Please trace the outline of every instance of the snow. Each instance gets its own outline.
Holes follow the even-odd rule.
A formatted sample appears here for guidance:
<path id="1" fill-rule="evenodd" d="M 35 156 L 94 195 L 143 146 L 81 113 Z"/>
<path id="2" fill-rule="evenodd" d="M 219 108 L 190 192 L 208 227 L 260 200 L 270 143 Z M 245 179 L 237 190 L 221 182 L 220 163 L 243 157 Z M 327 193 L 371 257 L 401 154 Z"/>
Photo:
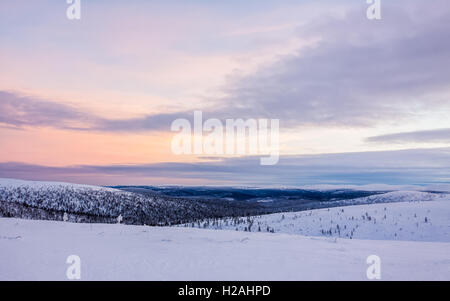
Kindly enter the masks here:
<path id="1" fill-rule="evenodd" d="M 102 190 L 114 192 L 118 192 L 121 190 L 111 188 L 81 184 L 68 183 L 64 182 L 35 181 L 22 180 L 18 179 L 6 178 L 0 178 L 0 187 L 10 188 L 11 189 L 21 187 L 28 187 L 34 189 L 52 189 L 68 187 L 73 189 L 90 190 Z"/>
<path id="2" fill-rule="evenodd" d="M 400 185 L 378 184 L 354 185 L 319 184 L 315 185 L 286 186 L 272 185 L 262 187 L 248 186 L 204 186 L 205 187 L 227 187 L 245 189 L 245 188 L 258 189 L 272 188 L 281 189 L 294 189 L 317 190 L 325 191 L 330 190 L 339 190 L 346 189 L 350 190 L 371 191 L 433 191 L 450 192 L 450 184 L 446 183 L 442 183 L 440 184 L 431 184 L 426 186 L 410 185 Z M 83 184 L 77 184 L 62 182 L 38 181 L 32 181 L 8 178 L 0 178 L 0 186 L 8 186 L 12 187 L 25 186 L 30 186 L 38 188 L 61 186 L 69 186 L 81 188 L 98 189 L 104 189 L 113 191 L 117 191 L 117 189 Z M 184 186 L 170 185 L 156 185 L 156 187 L 165 188 L 182 187 Z M 197 187 L 199 186 L 192 185 L 192 187 Z"/>
<path id="3" fill-rule="evenodd" d="M 364 184 L 360 185 L 348 184 L 324 184 L 302 185 L 283 185 L 269 184 L 261 186 L 235 185 L 231 186 L 227 185 L 205 185 L 201 187 L 215 188 L 222 187 L 242 189 L 293 189 L 316 190 L 320 191 L 341 190 L 374 191 L 399 191 L 403 190 L 414 191 L 427 191 L 450 192 L 450 183 L 444 183 L 424 185 L 397 185 L 378 183 L 373 184 Z M 163 186 L 155 185 L 159 187 L 163 188 L 180 187 L 184 186 Z M 200 187 L 195 185 L 188 185 L 188 187 Z"/>
<path id="4" fill-rule="evenodd" d="M 403 187 L 399 190 L 356 199 L 338 201 L 347 206 L 299 212 L 280 213 L 261 216 L 204 220 L 193 225 L 202 229 L 188 227 L 192 223 L 176 227 L 156 227 L 115 224 L 87 224 L 70 222 L 86 220 L 83 214 L 108 217 L 116 223 L 118 215 L 132 222 L 142 212 L 156 223 L 172 214 L 178 219 L 190 212 L 198 212 L 203 208 L 193 206 L 190 202 L 151 199 L 147 200 L 140 196 L 110 188 L 55 182 L 40 182 L 0 179 L 0 191 L 4 200 L 3 209 L 27 218 L 51 218 L 68 222 L 0 218 L 0 280 L 66 280 L 67 257 L 74 254 L 81 258 L 81 280 L 350 280 L 366 280 L 367 256 L 374 255 L 380 256 L 382 280 L 450 280 L 450 194 L 431 193 Z M 445 185 L 441 185 L 429 190 L 444 190 Z M 272 201 L 268 198 L 261 201 Z"/>
<path id="5" fill-rule="evenodd" d="M 419 191 L 428 189 L 424 186 L 408 185 L 400 185 L 378 184 L 354 185 L 347 185 L 325 184 L 318 184 L 316 185 L 305 185 L 298 187 L 307 190 L 320 190 L 324 191 L 331 190 L 340 190 L 344 189 L 349 190 L 372 191 L 387 191 L 410 190 L 415 190 Z"/>
<path id="6" fill-rule="evenodd" d="M 321 236 L 363 239 L 390 240 L 423 241 L 450 242 L 450 194 L 434 194 L 419 192 L 394 192 L 386 194 L 367 197 L 360 201 L 369 203 L 375 200 L 384 200 L 388 199 L 393 203 L 383 203 L 338 207 L 298 212 L 279 213 L 248 218 L 241 218 L 237 221 L 233 218 L 228 218 L 212 221 L 205 220 L 200 223 L 201 228 L 223 229 L 244 231 L 252 223 L 251 232 L 260 230 L 264 232 L 270 229 L 277 233 L 299 234 L 310 236 Z"/>
<path id="7" fill-rule="evenodd" d="M 119 214 L 123 219 L 123 223 L 130 224 L 164 225 L 166 224 L 187 222 L 208 216 L 209 211 L 215 210 L 196 202 L 185 199 L 173 199 L 162 196 L 155 197 L 109 188 L 66 183 L 51 182 L 26 181 L 10 179 L 0 179 L 0 216 L 7 217 L 16 217 L 30 219 L 63 220 L 67 212 L 67 221 L 76 222 L 90 222 L 115 223 Z"/>
<path id="8" fill-rule="evenodd" d="M 381 202 L 418 202 L 422 201 L 443 200 L 450 200 L 450 194 L 444 193 L 433 193 L 417 191 L 392 191 L 394 192 L 383 193 L 385 194 L 373 195 L 353 200 L 349 200 L 349 202 L 358 201 L 366 203 Z"/>
<path id="9" fill-rule="evenodd" d="M 298 235 L 207 230 L 187 228 L 132 226 L 115 224 L 81 224 L 47 221 L 22 220 L 13 218 L 0 218 L 0 280 L 66 280 L 67 259 L 68 255 L 78 255 L 81 260 L 81 280 L 366 280 L 367 256 L 374 254 L 381 258 L 381 280 L 450 280 L 450 243 L 438 242 L 419 242 L 318 238 Z"/>

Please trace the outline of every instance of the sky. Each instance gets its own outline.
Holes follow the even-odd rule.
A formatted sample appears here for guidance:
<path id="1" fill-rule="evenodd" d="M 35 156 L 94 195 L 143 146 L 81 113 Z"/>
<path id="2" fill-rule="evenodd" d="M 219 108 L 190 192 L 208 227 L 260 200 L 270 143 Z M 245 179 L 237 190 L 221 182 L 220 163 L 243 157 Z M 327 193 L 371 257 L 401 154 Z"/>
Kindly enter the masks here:
<path id="1" fill-rule="evenodd" d="M 0 7 L 0 177 L 74 182 L 101 185 L 248 185 L 367 184 L 372 183 L 421 185 L 450 182 L 450 8 L 447 0 L 381 0 L 381 20 L 369 20 L 365 14 L 369 5 L 363 0 L 308 0 L 147 1 L 81 0 L 81 20 L 69 20 L 65 14 L 69 4 L 63 0 L 2 0 Z M 172 122 L 179 118 L 192 119 L 193 111 L 203 111 L 204 118 L 227 119 L 280 119 L 280 158 L 277 165 L 261 167 L 258 155 L 241 155 L 175 154 L 170 147 L 176 133 L 170 130 Z"/>

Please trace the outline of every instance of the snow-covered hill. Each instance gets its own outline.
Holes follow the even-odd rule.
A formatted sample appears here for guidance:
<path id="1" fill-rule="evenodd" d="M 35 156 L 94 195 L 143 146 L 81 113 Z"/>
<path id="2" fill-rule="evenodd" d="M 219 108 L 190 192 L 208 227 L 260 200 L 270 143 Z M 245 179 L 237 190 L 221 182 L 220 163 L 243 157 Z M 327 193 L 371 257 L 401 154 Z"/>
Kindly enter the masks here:
<path id="1" fill-rule="evenodd" d="M 10 188 L 12 189 L 22 187 L 27 187 L 35 189 L 60 189 L 66 187 L 70 187 L 74 189 L 85 190 L 105 190 L 118 192 L 121 190 L 111 188 L 89 185 L 83 184 L 79 184 L 63 182 L 38 181 L 33 181 L 16 179 L 6 178 L 0 178 L 0 187 Z"/>
<path id="2" fill-rule="evenodd" d="M 450 192 L 450 184 L 443 183 L 439 184 L 432 184 L 424 186 L 412 185 L 400 185 L 378 184 L 352 185 L 345 185 L 325 184 L 309 185 L 295 186 L 298 188 L 314 190 L 320 190 L 324 191 L 331 190 L 339 190 L 346 189 L 351 190 L 374 191 L 427 191 L 446 192 Z"/>
<path id="3" fill-rule="evenodd" d="M 220 231 L 186 228 L 96 224 L 80 224 L 49 221 L 35 221 L 0 217 L 0 280 L 66 280 L 66 271 L 69 266 L 66 262 L 68 255 L 78 255 L 81 260 L 81 280 L 366 280 L 367 256 L 379 255 L 382 280 L 450 280 L 450 243 L 361 240 L 318 238 L 276 233 L 254 233 L 230 231 Z"/>
<path id="4" fill-rule="evenodd" d="M 25 181 L 10 179 L 0 179 L 0 216 L 9 217 L 17 217 L 30 219 L 63 220 L 65 216 L 69 221 L 78 222 L 94 222 L 115 223 L 120 215 L 123 222 L 129 224 L 168 225 L 172 223 L 186 222 L 207 216 L 208 208 L 201 204 L 188 200 L 149 196 L 108 188 L 94 186 L 54 182 Z"/>
<path id="5" fill-rule="evenodd" d="M 366 204 L 361 205 L 330 208 L 299 212 L 280 213 L 253 217 L 211 219 L 187 225 L 201 228 L 220 229 L 260 232 L 270 232 L 296 234 L 311 236 L 322 236 L 358 239 L 397 240 L 422 241 L 433 241 L 450 242 L 450 194 L 436 194 L 421 192 L 405 192 L 399 191 L 348 201 L 349 204 Z"/>
<path id="6" fill-rule="evenodd" d="M 446 193 L 435 193 L 416 191 L 393 191 L 382 194 L 372 195 L 371 196 L 348 200 L 340 201 L 344 205 L 370 204 L 379 203 L 407 202 L 439 201 L 437 200 L 450 200 L 450 194 Z"/>

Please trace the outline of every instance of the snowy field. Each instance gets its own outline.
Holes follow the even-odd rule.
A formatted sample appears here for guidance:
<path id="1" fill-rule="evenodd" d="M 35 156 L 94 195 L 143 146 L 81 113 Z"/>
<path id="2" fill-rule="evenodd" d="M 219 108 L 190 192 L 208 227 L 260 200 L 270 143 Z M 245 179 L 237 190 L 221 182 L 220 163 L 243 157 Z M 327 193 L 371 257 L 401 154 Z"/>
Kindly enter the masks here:
<path id="1" fill-rule="evenodd" d="M 66 271 L 70 264 L 65 263 L 69 255 L 78 255 L 81 260 L 81 280 L 367 280 L 367 256 L 376 255 L 381 259 L 381 280 L 450 280 L 450 195 L 411 190 L 390 192 L 341 202 L 349 206 L 239 218 L 209 219 L 176 227 L 158 227 L 95 223 L 77 223 L 0 217 L 0 280 L 67 280 Z M 91 186 L 49 182 L 34 182 L 6 179 L 0 179 L 0 190 L 10 213 L 21 213 L 23 217 L 61 220 L 66 210 L 80 214 L 92 213 L 115 217 L 122 213 L 119 209 L 128 203 L 125 217 L 136 217 L 141 212 L 157 220 L 175 214 L 198 213 L 203 207 L 192 207 L 192 201 L 146 200 L 131 193 Z M 46 212 L 40 215 L 25 210 L 32 205 Z M 23 203 L 22 207 L 8 208 Z"/>
<path id="2" fill-rule="evenodd" d="M 381 258 L 381 280 L 450 280 L 450 243 L 436 242 L 418 242 L 320 238 L 276 233 L 256 233 L 180 228 L 95 224 L 80 224 L 51 221 L 37 221 L 8 218 L 0 218 L 0 280 L 66 280 L 67 259 L 68 255 L 78 255 L 81 260 L 81 280 L 366 280 L 367 256 L 374 254 Z"/>
<path id="3" fill-rule="evenodd" d="M 295 234 L 310 236 L 321 236 L 360 239 L 393 240 L 450 242 L 450 194 L 437 195 L 420 192 L 393 192 L 388 194 L 393 200 L 395 196 L 398 202 L 338 207 L 299 212 L 280 213 L 247 218 L 229 218 L 214 220 L 208 220 L 195 224 L 194 227 L 245 231 L 260 232 L 269 232 Z M 378 198 L 381 196 L 375 196 L 367 198 Z"/>

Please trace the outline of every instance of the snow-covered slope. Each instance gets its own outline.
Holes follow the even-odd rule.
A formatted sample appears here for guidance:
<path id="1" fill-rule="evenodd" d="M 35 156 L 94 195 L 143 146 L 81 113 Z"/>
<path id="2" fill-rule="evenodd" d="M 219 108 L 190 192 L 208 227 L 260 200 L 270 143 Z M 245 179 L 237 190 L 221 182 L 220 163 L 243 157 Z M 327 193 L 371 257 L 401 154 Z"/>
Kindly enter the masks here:
<path id="1" fill-rule="evenodd" d="M 81 280 L 367 280 L 366 271 L 369 266 L 366 262 L 368 255 L 378 255 L 381 260 L 381 280 L 450 280 L 450 243 L 360 240 L 316 238 L 276 233 L 255 233 L 177 228 L 100 224 L 82 224 L 0 218 L 0 280 L 66 280 L 67 260 L 68 255 L 78 255 L 81 260 Z"/>
<path id="2" fill-rule="evenodd" d="M 421 192 L 392 192 L 382 195 L 372 196 L 358 200 L 351 200 L 350 203 L 369 203 L 365 205 L 348 206 L 299 212 L 280 213 L 253 217 L 208 220 L 186 225 L 203 228 L 238 230 L 242 231 L 287 233 L 314 236 L 322 236 L 361 239 L 394 240 L 425 241 L 433 241 L 450 242 L 450 194 L 433 194 Z"/>
<path id="3" fill-rule="evenodd" d="M 444 193 L 435 193 L 416 191 L 393 191 L 386 193 L 382 194 L 372 195 L 371 196 L 341 201 L 342 204 L 347 204 L 351 205 L 362 204 L 387 203 L 400 202 L 416 202 L 431 201 L 446 200 L 450 200 L 450 194 Z"/>
<path id="4" fill-rule="evenodd" d="M 187 200 L 148 196 L 114 189 L 94 186 L 54 182 L 27 181 L 8 179 L 0 179 L 0 217 L 17 217 L 31 219 L 62 220 L 66 216 L 70 222 L 93 222 L 114 223 L 120 215 L 124 223 L 131 224 L 166 225 L 173 223 L 186 222 L 203 217 L 208 216 L 206 213 L 209 209 L 200 204 Z"/>

